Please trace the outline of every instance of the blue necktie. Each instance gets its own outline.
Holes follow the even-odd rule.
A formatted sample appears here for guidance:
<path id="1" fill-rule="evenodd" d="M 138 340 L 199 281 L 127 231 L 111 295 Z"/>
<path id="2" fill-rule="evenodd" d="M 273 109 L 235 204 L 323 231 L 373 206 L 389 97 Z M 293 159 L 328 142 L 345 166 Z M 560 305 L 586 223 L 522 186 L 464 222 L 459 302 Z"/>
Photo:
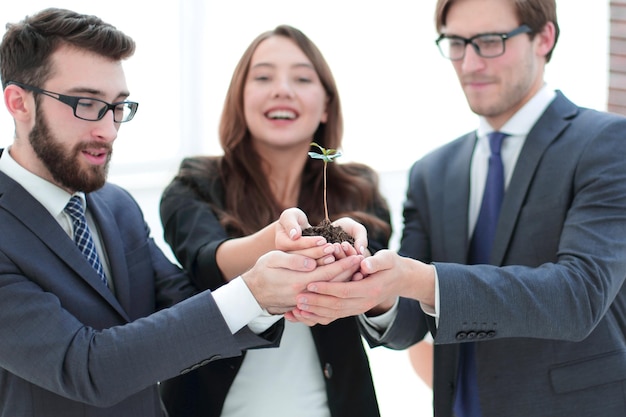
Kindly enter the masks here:
<path id="1" fill-rule="evenodd" d="M 74 241 L 78 247 L 87 259 L 90 264 L 96 271 L 105 285 L 107 285 L 107 279 L 104 272 L 103 267 L 99 259 L 92 236 L 87 225 L 81 198 L 77 195 L 73 195 L 64 210 L 69 214 L 72 219 L 74 232 Z"/>
<path id="2" fill-rule="evenodd" d="M 491 152 L 486 182 L 480 211 L 470 244 L 468 256 L 468 264 L 488 264 L 491 252 L 501 205 L 504 194 L 504 170 L 500 152 L 503 140 L 507 135 L 500 132 L 493 132 L 488 135 Z M 478 392 L 475 356 L 475 342 L 468 342 L 460 345 L 460 352 L 457 385 L 454 407 L 455 417 L 481 417 L 481 412 Z"/>

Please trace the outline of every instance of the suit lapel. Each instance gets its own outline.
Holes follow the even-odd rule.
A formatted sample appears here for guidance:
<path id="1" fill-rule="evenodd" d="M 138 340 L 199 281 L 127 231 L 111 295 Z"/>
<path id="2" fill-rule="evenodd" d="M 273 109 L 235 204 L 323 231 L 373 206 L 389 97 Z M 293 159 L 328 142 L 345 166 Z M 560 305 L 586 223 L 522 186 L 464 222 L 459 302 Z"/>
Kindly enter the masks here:
<path id="1" fill-rule="evenodd" d="M 491 263 L 495 265 L 501 265 L 505 255 L 523 204 L 537 168 L 546 150 L 569 124 L 571 119 L 578 113 L 578 108 L 558 91 L 556 97 L 529 133 L 520 154 L 510 183 L 504 197 L 495 237 L 493 251 L 491 255 Z"/>
<path id="2" fill-rule="evenodd" d="M 465 263 L 468 245 L 468 222 L 469 186 L 469 175 L 472 156 L 476 141 L 476 135 L 473 131 L 460 139 L 460 150 L 451 153 L 445 174 L 444 185 L 442 192 L 444 201 L 442 205 L 443 211 L 444 247 L 447 252 L 444 259 L 450 262 Z M 449 190 L 457 190 L 450 193 Z"/>
<path id="3" fill-rule="evenodd" d="M 113 297 L 116 303 L 129 308 L 131 303 L 128 269 L 124 249 L 124 243 L 122 239 L 118 225 L 115 223 L 114 216 L 108 208 L 106 204 L 96 191 L 86 195 L 88 207 L 98 227 L 98 231 L 106 249 L 110 271 L 115 280 L 115 290 L 117 298 Z M 122 309 L 124 317 L 128 319 L 126 312 Z"/>
<path id="4" fill-rule="evenodd" d="M 103 285 L 97 273 L 85 259 L 84 256 L 58 223 L 38 201 L 16 182 L 0 171 L 0 206 L 9 212 L 35 236 L 48 247 L 51 253 L 59 257 L 70 268 L 112 306 L 128 321 L 128 316 L 111 291 Z M 40 261 L 45 262 L 45 258 Z"/>

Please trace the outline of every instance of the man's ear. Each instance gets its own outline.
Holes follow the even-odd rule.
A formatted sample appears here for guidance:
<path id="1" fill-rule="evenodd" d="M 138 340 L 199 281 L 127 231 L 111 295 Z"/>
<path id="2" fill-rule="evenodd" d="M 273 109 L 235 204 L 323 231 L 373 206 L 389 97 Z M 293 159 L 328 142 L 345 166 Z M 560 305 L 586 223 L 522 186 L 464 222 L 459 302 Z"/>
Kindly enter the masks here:
<path id="1" fill-rule="evenodd" d="M 554 47 L 556 40 L 556 30 L 555 26 L 553 22 L 547 22 L 543 29 L 538 33 L 537 33 L 535 37 L 537 44 L 537 55 L 545 57 L 550 53 Z"/>
<path id="2" fill-rule="evenodd" d="M 17 121 L 27 122 L 33 118 L 35 113 L 35 102 L 31 94 L 15 84 L 8 84 L 4 90 L 4 101 L 7 109 L 13 118 Z"/>

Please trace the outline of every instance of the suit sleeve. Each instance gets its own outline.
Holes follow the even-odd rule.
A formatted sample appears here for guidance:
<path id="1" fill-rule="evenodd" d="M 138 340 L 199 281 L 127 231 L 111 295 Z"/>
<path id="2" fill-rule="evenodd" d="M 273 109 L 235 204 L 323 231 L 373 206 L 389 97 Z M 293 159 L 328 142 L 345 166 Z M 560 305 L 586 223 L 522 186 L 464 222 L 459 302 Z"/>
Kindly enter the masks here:
<path id="1" fill-rule="evenodd" d="M 486 326 L 493 330 L 491 336 L 495 338 L 523 337 L 575 341 L 584 340 L 603 319 L 623 321 L 623 313 L 626 302 L 622 289 L 626 275 L 626 169 L 623 158 L 626 153 L 626 120 L 614 116 L 588 111 L 571 125 L 566 133 L 557 138 L 546 151 L 534 175 L 537 184 L 531 184 L 517 220 L 517 228 L 510 242 L 503 267 L 484 265 L 467 266 L 458 264 L 437 263 L 440 291 L 440 317 L 436 343 L 454 343 L 457 332 L 470 327 Z"/>
<path id="2" fill-rule="evenodd" d="M 124 237 L 118 243 L 126 260 L 115 260 L 117 264 L 128 263 L 129 297 L 119 302 L 127 307 L 124 315 L 67 264 L 67 258 L 82 255 L 75 252 L 71 240 L 63 241 L 67 236 L 52 218 L 45 218 L 44 207 L 28 207 L 41 227 L 34 231 L 15 219 L 7 210 L 0 210 L 0 216 L 5 232 L 0 242 L 0 332 L 0 381 L 15 377 L 70 399 L 101 407 L 110 406 L 147 387 L 213 360 L 240 355 L 243 349 L 268 345 L 273 341 L 256 336 L 246 328 L 234 335 L 230 332 L 210 292 L 204 292 L 182 301 L 170 308 L 157 311 L 153 290 L 168 280 L 175 282 L 170 290 L 155 290 L 168 296 L 157 296 L 164 304 L 167 298 L 176 298 L 176 293 L 184 294 L 185 275 L 173 265 L 167 263 L 149 237 L 136 204 L 129 202 L 127 195 L 110 186 L 102 191 L 102 200 L 109 202 L 111 212 L 116 213 Z M 53 252 L 47 244 L 57 242 L 57 247 Z M 266 334 L 267 339 L 278 335 Z M 64 247 L 73 249 L 66 253 Z"/>

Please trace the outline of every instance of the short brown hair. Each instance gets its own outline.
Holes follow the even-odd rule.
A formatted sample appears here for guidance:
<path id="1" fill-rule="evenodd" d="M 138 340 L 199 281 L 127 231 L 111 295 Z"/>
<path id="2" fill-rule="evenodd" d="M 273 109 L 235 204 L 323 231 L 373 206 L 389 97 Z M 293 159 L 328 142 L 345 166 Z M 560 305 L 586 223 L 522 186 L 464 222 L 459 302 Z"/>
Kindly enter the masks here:
<path id="1" fill-rule="evenodd" d="M 135 42 L 128 36 L 111 25 L 94 16 L 81 14 L 68 10 L 56 8 L 48 8 L 25 18 L 20 23 L 10 23 L 6 25 L 7 30 L 0 44 L 0 76 L 4 88 L 9 81 L 14 81 L 37 86 L 41 86 L 51 75 L 50 57 L 60 46 L 67 45 L 86 50 L 117 61 L 131 57 L 135 50 Z"/>
<path id="2" fill-rule="evenodd" d="M 557 19 L 556 4 L 556 0 L 505 0 L 514 2 L 516 14 L 519 23 L 529 26 L 532 32 L 528 35 L 532 37 L 543 29 L 548 22 L 552 22 L 555 27 L 555 42 L 552 48 L 546 56 L 546 62 L 550 61 L 554 49 L 559 35 L 559 28 Z M 436 29 L 440 34 L 446 23 L 447 14 L 450 7 L 454 4 L 455 0 L 438 0 L 435 9 L 435 23 Z"/>

